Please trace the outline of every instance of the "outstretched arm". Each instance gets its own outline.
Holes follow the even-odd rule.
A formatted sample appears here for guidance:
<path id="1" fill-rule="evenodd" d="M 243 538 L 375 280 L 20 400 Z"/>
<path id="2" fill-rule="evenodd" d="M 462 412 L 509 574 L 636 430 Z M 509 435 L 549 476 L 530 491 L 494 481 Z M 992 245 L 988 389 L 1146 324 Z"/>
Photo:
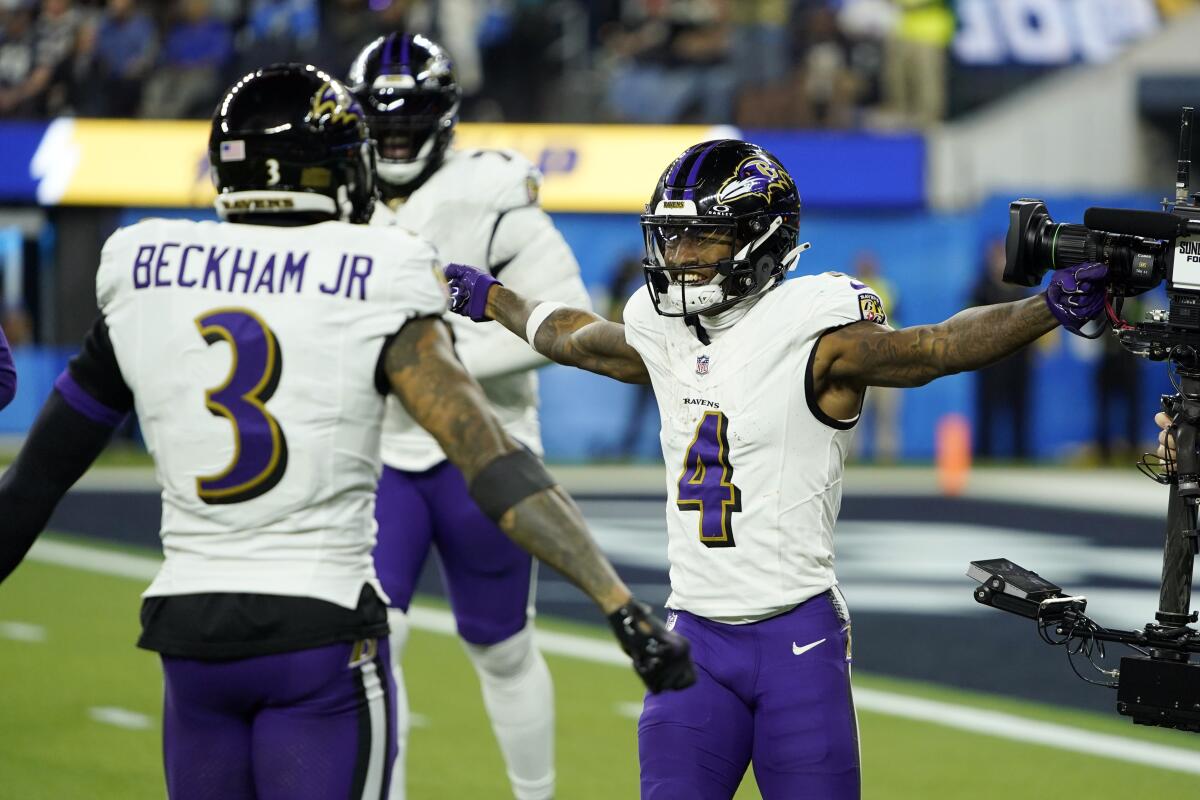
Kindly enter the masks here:
<path id="1" fill-rule="evenodd" d="M 435 437 L 452 462 L 462 470 L 477 504 L 518 544 L 565 575 L 600 606 L 642 680 L 652 692 L 688 687 L 695 679 L 687 641 L 664 627 L 645 605 L 636 601 L 591 537 L 576 506 L 546 472 L 537 459 L 509 438 L 491 413 L 483 393 L 455 357 L 448 329 L 438 318 L 409 320 L 389 345 L 383 357 L 391 388 L 412 417 Z"/>
<path id="2" fill-rule="evenodd" d="M 451 461 L 462 471 L 469 485 L 474 483 L 492 462 L 520 448 L 505 432 L 489 409 L 485 395 L 456 358 L 447 327 L 438 319 L 424 318 L 408 321 L 389 346 L 385 356 L 385 366 L 392 389 L 414 420 L 434 436 Z M 588 533 L 578 510 L 559 487 L 552 485 L 518 499 L 497 521 L 501 529 L 522 547 L 568 577 L 608 614 L 629 601 L 630 593 Z"/>
<path id="3" fill-rule="evenodd" d="M 968 309 L 939 324 L 916 326 L 895 330 L 867 322 L 855 323 L 831 332 L 821 339 L 813 366 L 814 384 L 818 387 L 834 384 L 860 389 L 869 386 L 913 387 L 923 385 L 939 377 L 982 367 L 1016 351 L 1039 338 L 1059 324 L 1041 295 L 1018 301 Z"/>
<path id="4" fill-rule="evenodd" d="M 1018 301 L 968 309 L 939 324 L 905 328 L 897 331 L 871 324 L 854 324 L 828 333 L 820 340 L 813 366 L 813 379 L 820 395 L 842 394 L 842 400 L 868 386 L 919 386 L 946 375 L 977 369 L 1015 352 L 1061 324 L 1077 335 L 1086 323 L 1104 312 L 1108 269 L 1101 263 L 1086 263 L 1055 270 L 1044 293 Z M 834 405 L 846 406 L 835 399 Z"/>
<path id="5" fill-rule="evenodd" d="M 538 312 L 540 302 L 527 299 L 505 287 L 488 274 L 464 265 L 450 264 L 445 271 L 450 284 L 451 310 L 479 321 L 494 319 L 510 331 L 529 342 L 539 353 L 560 364 L 577 367 L 629 383 L 649 383 L 649 376 L 641 356 L 626 342 L 623 325 L 611 322 L 590 311 L 562 306 L 543 317 Z M 531 338 L 530 318 L 538 325 Z"/>
<path id="6" fill-rule="evenodd" d="M 133 398 L 121 375 L 108 335 L 106 324 L 102 318 L 95 323 L 82 348 L 55 382 L 55 386 L 30 430 L 16 459 L 0 480 L 0 582 L 14 570 L 42 531 L 59 501 L 105 448 L 115 428 L 133 406 Z"/>
<path id="7" fill-rule="evenodd" d="M 530 344 L 539 352 L 557 363 L 577 367 L 629 383 L 649 383 L 649 376 L 641 356 L 626 341 L 623 325 L 609 321 L 591 311 L 563 306 L 555 309 L 538 326 Z M 502 285 L 496 285 L 488 294 L 487 313 L 510 330 L 525 338 L 530 317 L 539 304 L 525 299 Z"/>

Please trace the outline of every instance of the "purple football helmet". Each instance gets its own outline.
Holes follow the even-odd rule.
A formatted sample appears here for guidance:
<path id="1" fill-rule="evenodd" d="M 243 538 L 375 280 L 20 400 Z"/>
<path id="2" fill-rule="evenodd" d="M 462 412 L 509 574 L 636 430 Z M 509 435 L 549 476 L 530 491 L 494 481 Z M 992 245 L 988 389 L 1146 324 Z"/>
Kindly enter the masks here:
<path id="1" fill-rule="evenodd" d="M 375 142 L 377 176 L 385 195 L 407 194 L 438 167 L 453 136 L 461 99 L 461 91 L 454 74 L 450 58 L 443 48 L 423 35 L 395 32 L 378 38 L 366 46 L 353 61 L 346 83 L 364 108 L 371 135 Z"/>
<path id="2" fill-rule="evenodd" d="M 756 145 L 738 140 L 715 140 L 692 146 L 668 166 L 660 178 L 641 220 L 647 253 L 643 263 L 646 280 L 658 313 L 674 317 L 714 314 L 776 286 L 796 256 L 799 225 L 800 199 L 792 177 L 774 156 Z"/>

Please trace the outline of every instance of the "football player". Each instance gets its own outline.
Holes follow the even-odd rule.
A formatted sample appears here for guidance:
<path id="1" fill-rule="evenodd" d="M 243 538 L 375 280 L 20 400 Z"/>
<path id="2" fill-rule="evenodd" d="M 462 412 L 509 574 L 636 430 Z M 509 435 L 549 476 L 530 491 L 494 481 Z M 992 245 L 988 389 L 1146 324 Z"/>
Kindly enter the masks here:
<path id="1" fill-rule="evenodd" d="M 213 119 L 209 149 L 221 222 L 150 219 L 117 231 L 104 245 L 97 275 L 98 321 L 55 386 L 16 461 L 0 480 L 0 581 L 19 563 L 64 493 L 102 450 L 115 424 L 136 408 L 162 486 L 164 563 L 144 596 L 140 646 L 161 653 L 165 682 L 163 735 L 167 787 L 171 798 L 385 798 L 395 751 L 395 722 L 384 594 L 373 571 L 374 503 L 385 392 L 391 391 L 455 462 L 478 506 L 524 547 L 565 573 L 602 607 L 648 685 L 655 689 L 687 685 L 691 679 L 686 642 L 666 630 L 635 601 L 590 539 L 577 511 L 534 456 L 507 436 L 453 352 L 433 247 L 403 229 L 365 227 L 374 202 L 372 153 L 361 108 L 342 84 L 314 67 L 283 65 L 256 70 L 227 91 Z"/>
<path id="2" fill-rule="evenodd" d="M 4 408 L 11 402 L 15 395 L 17 386 L 17 376 L 10 347 L 2 328 L 0 328 L 0 409 Z"/>
<path id="3" fill-rule="evenodd" d="M 941 376 L 978 368 L 1030 343 L 1060 323 L 1076 328 L 1103 309 L 1105 268 L 1098 264 L 1056 272 L 1044 296 L 967 310 L 940 324 L 892 330 L 879 297 L 870 287 L 836 271 L 784 280 L 804 246 L 797 243 L 800 200 L 791 176 L 771 154 L 747 142 L 720 139 L 691 147 L 665 169 L 643 216 L 646 287 L 628 299 L 623 326 L 578 309 L 529 301 L 478 269 L 448 266 L 453 310 L 476 319 L 496 319 L 553 360 L 630 382 L 652 384 L 662 418 L 661 442 L 668 472 L 667 520 L 671 586 L 668 626 L 690 638 L 698 667 L 697 685 L 675 695 L 647 696 L 639 724 L 642 798 L 731 798 L 751 762 L 763 798 L 857 798 L 860 792 L 857 728 L 849 689 L 850 622 L 833 569 L 833 526 L 840 506 L 843 466 L 867 386 L 919 386 Z"/>
<path id="4" fill-rule="evenodd" d="M 399 752 L 392 794 L 400 796 L 409 715 L 400 664 L 408 628 L 406 613 L 430 548 L 436 549 L 458 631 L 479 678 L 484 701 L 516 800 L 539 800 L 554 797 L 554 711 L 551 675 L 533 640 L 534 565 L 530 556 L 505 536 L 471 498 L 462 474 L 434 439 L 395 401 L 389 401 L 384 423 L 383 470 L 376 505 L 379 532 L 375 556 L 377 573 L 390 599 L 391 653 L 396 671 Z M 398 32 L 378 38 L 365 47 L 351 67 L 347 83 L 363 105 L 376 151 L 376 177 L 380 198 L 371 223 L 418 231 L 436 247 L 441 260 L 479 264 L 526 296 L 588 309 L 590 300 L 572 252 L 537 201 L 541 175 L 525 158 L 511 151 L 451 148 L 461 95 L 449 57 L 439 45 L 424 36 Z M 508 435 L 532 452 L 542 454 L 535 370 L 549 361 L 499 324 L 473 325 L 462 317 L 448 315 L 460 361 L 479 382 Z"/>

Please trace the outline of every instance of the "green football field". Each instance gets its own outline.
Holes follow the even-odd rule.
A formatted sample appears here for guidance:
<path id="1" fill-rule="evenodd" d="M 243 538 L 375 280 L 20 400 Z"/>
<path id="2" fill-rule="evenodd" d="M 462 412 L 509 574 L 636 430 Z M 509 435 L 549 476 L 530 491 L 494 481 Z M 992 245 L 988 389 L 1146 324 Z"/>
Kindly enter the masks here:
<path id="1" fill-rule="evenodd" d="M 88 799 L 164 797 L 160 757 L 161 678 L 155 655 L 134 648 L 142 578 L 123 577 L 30 559 L 0 589 L 0 799 Z M 1200 736 L 1134 727 L 1125 720 L 855 674 L 856 688 L 876 706 L 885 701 L 903 709 L 883 712 L 860 709 L 865 797 L 922 800 L 987 796 L 1122 798 L 1145 796 L 1197 797 L 1200 787 Z M 408 690 L 417 724 L 411 735 L 408 778 L 409 798 L 502 798 L 509 796 L 500 758 L 483 711 L 473 671 L 454 637 L 421 629 L 413 631 L 406 658 Z M 578 657 L 550 654 L 548 658 L 557 690 L 559 800 L 637 798 L 635 715 L 640 702 L 639 682 L 627 669 Z M 997 711 L 996 719 L 1021 718 L 1034 730 L 1050 722 L 1073 730 L 1053 730 L 1049 741 L 1082 741 L 1074 750 L 983 734 L 968 728 Z M 930 700 L 967 722 L 957 727 L 915 719 L 902 708 L 929 705 Z M 569 640 L 605 639 L 599 630 L 539 618 L 539 629 L 568 634 Z M 1143 750 L 1177 759 L 1175 769 L 1132 762 L 1127 754 Z M 1089 741 L 1112 743 L 1117 736 L 1117 755 L 1098 755 Z M 759 797 L 749 776 L 737 798 Z M 438 603 L 421 604 L 437 613 Z"/>

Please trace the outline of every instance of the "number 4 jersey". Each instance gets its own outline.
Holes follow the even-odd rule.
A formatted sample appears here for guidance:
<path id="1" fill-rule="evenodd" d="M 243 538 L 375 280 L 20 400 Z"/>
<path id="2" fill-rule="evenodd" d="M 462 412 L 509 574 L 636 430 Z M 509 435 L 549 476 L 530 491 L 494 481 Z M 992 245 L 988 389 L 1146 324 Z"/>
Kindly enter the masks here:
<path id="1" fill-rule="evenodd" d="M 247 593 L 312 597 L 354 609 L 364 584 L 376 585 L 371 557 L 375 534 L 373 504 L 379 468 L 379 439 L 386 383 L 377 369 L 383 344 L 411 317 L 442 314 L 445 304 L 431 245 L 407 232 L 332 222 L 291 228 L 153 219 L 116 231 L 104 246 L 97 278 L 98 301 L 103 317 L 70 372 L 86 390 L 88 365 L 109 340 L 121 378 L 130 391 L 162 491 L 162 533 L 165 562 L 145 597 L 206 593 Z"/>
<path id="2" fill-rule="evenodd" d="M 733 622 L 753 621 L 805 601 L 835 585 L 832 529 L 840 507 L 842 474 L 855 420 L 839 421 L 822 414 L 812 394 L 812 356 L 822 333 L 860 320 L 885 323 L 881 302 L 870 288 L 836 272 L 790 279 L 764 296 L 738 321 L 704 345 L 682 319 L 658 316 L 647 290 L 639 290 L 627 304 L 624 316 L 627 342 L 642 356 L 650 375 L 662 422 L 660 439 L 667 470 L 668 553 L 672 593 L 666 605 L 712 619 Z"/>

